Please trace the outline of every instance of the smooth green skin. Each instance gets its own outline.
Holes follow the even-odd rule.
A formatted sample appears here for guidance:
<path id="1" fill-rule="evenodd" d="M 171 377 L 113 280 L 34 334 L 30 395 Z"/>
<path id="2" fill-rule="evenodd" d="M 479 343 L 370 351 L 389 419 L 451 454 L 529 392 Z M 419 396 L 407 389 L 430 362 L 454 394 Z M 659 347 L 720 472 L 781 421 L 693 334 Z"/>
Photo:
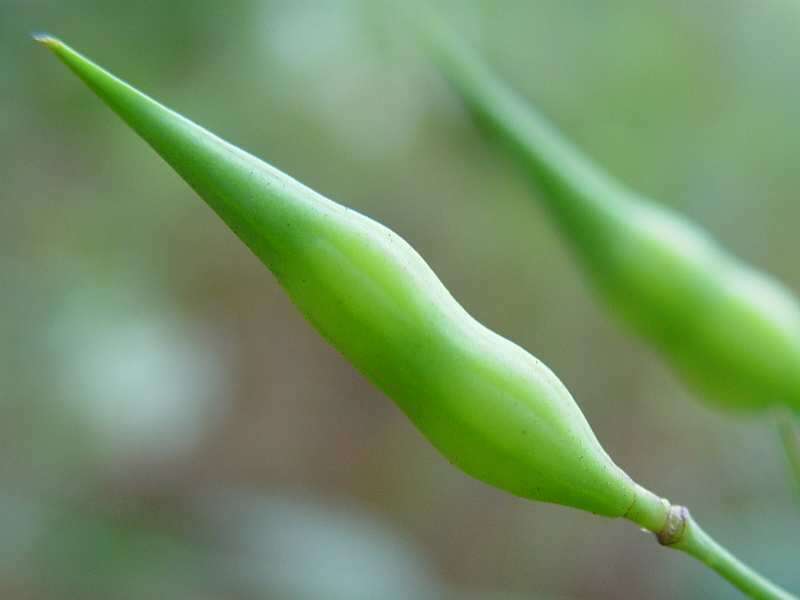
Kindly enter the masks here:
<path id="1" fill-rule="evenodd" d="M 635 484 L 605 453 L 569 392 L 547 367 L 516 345 L 476 322 L 452 297 L 421 257 L 401 238 L 377 222 L 326 199 L 271 166 L 229 144 L 135 90 L 57 40 L 44 36 L 41 40 L 108 105 L 161 155 L 272 271 L 298 307 L 324 337 L 359 370 L 390 396 L 445 456 L 472 476 L 519 496 L 566 505 L 607 516 L 623 516 L 630 510 L 639 520 L 660 527 L 664 503 Z"/>
<path id="2" fill-rule="evenodd" d="M 425 24 L 423 39 L 440 68 L 475 114 L 508 148 L 541 192 L 541 196 L 565 237 L 571 242 L 582 265 L 608 304 L 663 353 L 687 382 L 722 407 L 738 409 L 763 409 L 778 402 L 800 410 L 800 308 L 792 295 L 778 282 L 742 264 L 716 244 L 704 231 L 678 216 L 619 185 L 564 139 L 542 116 L 494 76 L 477 56 L 433 20 Z"/>

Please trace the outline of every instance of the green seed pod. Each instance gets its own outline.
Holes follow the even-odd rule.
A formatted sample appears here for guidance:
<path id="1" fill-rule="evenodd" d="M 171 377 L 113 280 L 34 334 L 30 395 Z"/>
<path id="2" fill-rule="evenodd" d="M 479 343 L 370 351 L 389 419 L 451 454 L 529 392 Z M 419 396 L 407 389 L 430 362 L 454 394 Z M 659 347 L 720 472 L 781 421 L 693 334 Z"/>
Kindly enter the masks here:
<path id="1" fill-rule="evenodd" d="M 323 336 L 361 372 L 389 395 L 445 456 L 472 476 L 522 497 L 566 505 L 612 517 L 627 516 L 646 526 L 660 527 L 666 514 L 663 502 L 634 483 L 605 453 L 569 392 L 547 367 L 516 345 L 476 322 L 452 297 L 421 257 L 401 238 L 375 221 L 326 199 L 271 166 L 238 149 L 130 87 L 57 40 L 43 36 L 42 41 L 162 157 L 167 161 L 271 270 L 297 306 Z"/>
<path id="2" fill-rule="evenodd" d="M 496 78 L 480 59 L 434 20 L 425 24 L 424 39 L 434 59 L 466 103 L 511 152 L 542 193 L 541 197 L 590 278 L 610 307 L 660 350 L 686 382 L 722 407 L 737 409 L 763 409 L 778 402 L 800 410 L 800 308 L 791 294 L 775 280 L 737 261 L 697 226 L 625 188 L 593 164 L 509 88 Z"/>

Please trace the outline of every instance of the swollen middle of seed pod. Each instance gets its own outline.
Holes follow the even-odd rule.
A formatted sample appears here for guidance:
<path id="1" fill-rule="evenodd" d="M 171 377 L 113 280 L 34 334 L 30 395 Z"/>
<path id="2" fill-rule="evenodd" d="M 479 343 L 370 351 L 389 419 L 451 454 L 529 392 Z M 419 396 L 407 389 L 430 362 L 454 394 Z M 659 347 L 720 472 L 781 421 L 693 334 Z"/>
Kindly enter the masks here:
<path id="1" fill-rule="evenodd" d="M 546 366 L 515 344 L 479 324 L 452 297 L 422 258 L 403 240 L 381 224 L 325 198 L 271 166 L 224 141 L 129 86 L 56 39 L 47 37 L 40 39 L 183 178 L 272 271 L 297 306 L 323 336 L 358 369 L 391 397 L 447 459 L 482 481 L 527 498 L 566 505 L 612 517 L 629 516 L 656 528 L 666 513 L 662 501 L 633 482 L 606 454 L 568 390 Z"/>

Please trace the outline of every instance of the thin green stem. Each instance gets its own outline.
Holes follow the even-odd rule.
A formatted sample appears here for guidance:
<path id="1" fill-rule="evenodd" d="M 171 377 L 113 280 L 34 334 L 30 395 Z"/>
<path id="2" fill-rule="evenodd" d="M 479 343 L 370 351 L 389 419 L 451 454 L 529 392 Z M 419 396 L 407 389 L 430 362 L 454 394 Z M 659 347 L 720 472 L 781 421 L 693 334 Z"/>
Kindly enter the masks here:
<path id="1" fill-rule="evenodd" d="M 766 579 L 744 564 L 713 539 L 698 525 L 687 511 L 685 527 L 681 540 L 670 547 L 683 551 L 704 563 L 748 596 L 757 600 L 797 600 L 795 596 Z"/>
<path id="2" fill-rule="evenodd" d="M 766 579 L 739 560 L 709 536 L 696 522 L 685 507 L 670 505 L 668 501 L 653 494 L 644 488 L 638 487 L 635 502 L 625 517 L 646 529 L 655 533 L 658 540 L 664 546 L 685 552 L 712 569 L 746 595 L 755 600 L 799 600 L 795 596 Z"/>
<path id="3" fill-rule="evenodd" d="M 800 434 L 798 431 L 797 422 L 794 413 L 788 409 L 782 409 L 777 412 L 777 424 L 778 432 L 787 460 L 789 469 L 794 481 L 795 491 L 799 502 L 800 500 Z"/>

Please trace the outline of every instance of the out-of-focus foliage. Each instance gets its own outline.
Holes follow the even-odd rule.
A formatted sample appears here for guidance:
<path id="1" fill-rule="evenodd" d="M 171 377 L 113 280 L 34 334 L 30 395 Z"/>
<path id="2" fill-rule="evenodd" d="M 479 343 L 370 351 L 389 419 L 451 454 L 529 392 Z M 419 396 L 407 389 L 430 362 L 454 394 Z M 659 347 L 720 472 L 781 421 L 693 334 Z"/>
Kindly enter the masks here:
<path id="1" fill-rule="evenodd" d="M 447 465 L 382 396 L 362 380 L 303 322 L 266 271 L 159 159 L 28 37 L 31 30 L 48 29 L 170 105 L 326 194 L 389 225 L 411 241 L 474 316 L 539 355 L 567 383 L 605 448 L 633 477 L 691 509 L 748 563 L 791 588 L 800 587 L 792 546 L 800 532 L 776 439 L 768 422 L 724 418 L 687 399 L 687 393 L 643 345 L 620 332 L 594 304 L 558 237 L 505 160 L 486 145 L 447 88 L 419 56 L 384 3 L 350 0 L 120 2 L 1 0 L 0 11 L 0 483 L 0 594 L 5 598 L 275 598 L 277 584 L 290 599 L 327 587 L 327 598 L 387 588 L 401 597 L 509 598 L 621 598 L 665 598 L 727 597 L 728 588 L 679 555 L 666 555 L 634 529 L 557 507 L 531 504 L 488 489 Z M 800 92 L 800 7 L 793 0 L 681 2 L 623 0 L 587 2 L 440 2 L 451 23 L 489 57 L 501 75 L 534 100 L 581 147 L 618 177 L 699 222 L 743 257 L 800 291 L 796 238 L 799 136 L 792 133 Z"/>

